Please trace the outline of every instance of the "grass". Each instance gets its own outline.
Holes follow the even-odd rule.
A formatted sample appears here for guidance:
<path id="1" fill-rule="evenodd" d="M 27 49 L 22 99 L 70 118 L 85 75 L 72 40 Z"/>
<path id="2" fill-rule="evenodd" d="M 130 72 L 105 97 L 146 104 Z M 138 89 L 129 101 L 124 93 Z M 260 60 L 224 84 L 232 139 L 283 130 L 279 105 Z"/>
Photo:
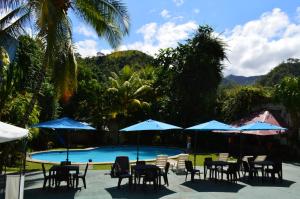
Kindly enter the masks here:
<path id="1" fill-rule="evenodd" d="M 202 166 L 206 157 L 212 157 L 214 161 L 215 160 L 216 160 L 218 156 L 217 154 L 198 154 L 200 155 L 196 155 L 196 165 L 198 166 Z M 41 164 L 27 161 L 26 164 L 26 170 L 29 171 L 41 171 L 42 169 Z M 93 165 L 93 170 L 110 170 L 111 168 L 111 164 L 105 164 L 101 165 Z M 19 171 L 19 168 L 13 167 L 9 167 L 11 168 L 7 168 L 7 172 L 15 172 Z M 54 165 L 52 164 L 45 164 L 46 171 L 47 170 L 48 170 Z M 193 161 L 194 164 L 194 155 L 192 154 L 189 155 L 189 160 Z"/>

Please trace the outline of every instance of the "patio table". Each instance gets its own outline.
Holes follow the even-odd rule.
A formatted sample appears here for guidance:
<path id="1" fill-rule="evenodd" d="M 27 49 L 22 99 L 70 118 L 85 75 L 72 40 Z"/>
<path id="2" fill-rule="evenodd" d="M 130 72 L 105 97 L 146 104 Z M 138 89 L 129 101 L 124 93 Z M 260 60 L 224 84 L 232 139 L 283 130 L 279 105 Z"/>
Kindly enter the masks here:
<path id="1" fill-rule="evenodd" d="M 134 176 L 134 183 L 135 187 L 137 183 L 136 181 L 136 177 L 145 174 L 145 172 L 149 169 L 157 169 L 159 175 L 158 176 L 158 182 L 160 187 L 161 185 L 161 170 L 158 166 L 149 164 L 145 164 L 147 165 L 132 165 L 131 167 L 131 171 Z"/>
<path id="2" fill-rule="evenodd" d="M 204 168 L 204 173 L 206 177 L 206 168 L 210 166 L 211 168 L 212 166 L 215 171 L 214 173 L 215 175 L 215 179 L 217 179 L 217 170 L 219 167 L 222 171 L 224 167 L 230 165 L 228 164 L 232 164 L 234 162 L 220 161 L 209 161 L 205 163 Z M 223 173 L 221 173 L 221 180 L 223 180 Z"/>
<path id="3" fill-rule="evenodd" d="M 49 175 L 51 176 L 50 179 L 55 179 L 56 172 L 60 169 L 65 168 L 67 168 L 68 172 L 69 173 L 73 171 L 74 173 L 74 170 L 77 175 L 79 174 L 79 166 L 77 165 L 67 165 L 61 166 L 63 165 L 56 165 L 52 166 L 49 170 Z M 78 183 L 78 177 L 76 180 L 76 183 Z"/>

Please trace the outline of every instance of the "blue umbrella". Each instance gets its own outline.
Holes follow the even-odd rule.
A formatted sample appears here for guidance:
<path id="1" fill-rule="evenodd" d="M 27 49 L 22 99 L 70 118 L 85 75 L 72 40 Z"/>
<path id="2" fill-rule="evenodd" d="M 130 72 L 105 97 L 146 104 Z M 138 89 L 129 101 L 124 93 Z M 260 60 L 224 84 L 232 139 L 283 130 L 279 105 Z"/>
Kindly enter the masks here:
<path id="1" fill-rule="evenodd" d="M 237 129 L 231 126 L 221 122 L 214 120 L 208 122 L 196 125 L 185 129 L 186 130 L 203 131 L 233 131 L 237 130 Z"/>
<path id="2" fill-rule="evenodd" d="M 122 129 L 120 131 L 130 132 L 131 131 L 159 131 L 175 129 L 183 129 L 180 127 L 165 123 L 150 119 L 147 120 L 133 125 Z"/>
<path id="3" fill-rule="evenodd" d="M 40 128 L 57 129 L 78 130 L 96 130 L 95 128 L 90 126 L 87 124 L 82 122 L 76 121 L 67 117 L 63 117 L 63 118 L 53 120 L 40 123 L 34 125 L 30 128 Z M 69 159 L 69 142 L 67 145 L 67 162 Z"/>
<path id="4" fill-rule="evenodd" d="M 84 130 L 96 130 L 96 129 L 92 127 L 85 123 L 76 121 L 67 117 L 63 117 L 63 118 L 53 120 L 40 123 L 34 125 L 30 128 L 42 128 L 59 129 L 67 129 Z"/>
<path id="5" fill-rule="evenodd" d="M 182 128 L 177 126 L 165 123 L 150 119 L 147 120 L 128 127 L 124 128 L 118 131 L 125 132 L 130 132 L 147 131 L 160 131 L 182 129 Z M 137 162 L 139 158 L 139 133 L 138 135 L 137 153 Z"/>
<path id="6" fill-rule="evenodd" d="M 221 122 L 214 120 L 208 122 L 199 124 L 185 129 L 185 130 L 196 131 L 236 131 L 237 129 L 231 126 Z M 196 166 L 196 155 L 194 152 L 194 166 Z M 195 144 L 195 150 L 196 152 L 197 135 L 196 133 Z"/>
<path id="7" fill-rule="evenodd" d="M 258 121 L 256 121 L 256 122 L 244 125 L 236 129 L 238 129 L 242 134 L 244 130 L 245 131 L 254 131 L 263 130 L 270 131 L 272 130 L 285 131 L 288 129 L 279 126 L 264 122 Z M 241 140 L 240 143 L 240 156 L 242 156 L 241 147 Z"/>
<path id="8" fill-rule="evenodd" d="M 252 123 L 242 126 L 238 128 L 237 129 L 242 132 L 243 131 L 248 131 L 265 130 L 273 130 L 284 131 L 288 129 L 279 126 L 264 122 L 258 121 L 253 123 Z"/>

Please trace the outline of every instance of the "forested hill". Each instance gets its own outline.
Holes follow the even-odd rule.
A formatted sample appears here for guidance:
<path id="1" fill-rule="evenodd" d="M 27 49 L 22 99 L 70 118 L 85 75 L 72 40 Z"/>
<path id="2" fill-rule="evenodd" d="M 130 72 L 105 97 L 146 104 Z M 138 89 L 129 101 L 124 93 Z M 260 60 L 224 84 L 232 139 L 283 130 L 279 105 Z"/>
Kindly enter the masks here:
<path id="1" fill-rule="evenodd" d="M 247 77 L 243 76 L 230 75 L 226 77 L 225 77 L 222 83 L 225 85 L 252 85 L 256 83 L 261 77 L 262 76 L 251 76 Z"/>
<path id="2" fill-rule="evenodd" d="M 140 51 L 134 50 L 129 50 L 127 51 L 122 51 L 114 52 L 110 54 L 104 56 L 100 56 L 87 58 L 82 58 L 78 57 L 77 62 L 78 60 L 79 67 L 87 67 L 91 68 L 94 74 L 97 78 L 98 79 L 105 79 L 109 76 L 111 72 L 119 72 L 124 66 L 129 65 L 132 69 L 137 70 L 144 67 L 148 65 L 152 65 L 154 58 Z"/>
<path id="3" fill-rule="evenodd" d="M 280 82 L 283 77 L 288 76 L 292 76 L 299 77 L 300 75 L 300 60 L 298 59 L 288 59 L 287 61 L 280 64 L 276 67 L 274 68 L 267 74 L 263 77 L 261 79 L 258 83 L 264 86 L 272 86 Z"/>
<path id="4" fill-rule="evenodd" d="M 230 75 L 224 78 L 221 85 L 226 86 L 247 85 L 259 84 L 265 86 L 272 86 L 279 83 L 281 79 L 287 76 L 292 76 L 299 77 L 300 75 L 300 60 L 298 59 L 291 59 L 291 58 L 286 61 L 280 64 L 274 68 L 268 73 L 266 75 L 256 76 L 251 76 L 247 77 L 243 76 Z"/>

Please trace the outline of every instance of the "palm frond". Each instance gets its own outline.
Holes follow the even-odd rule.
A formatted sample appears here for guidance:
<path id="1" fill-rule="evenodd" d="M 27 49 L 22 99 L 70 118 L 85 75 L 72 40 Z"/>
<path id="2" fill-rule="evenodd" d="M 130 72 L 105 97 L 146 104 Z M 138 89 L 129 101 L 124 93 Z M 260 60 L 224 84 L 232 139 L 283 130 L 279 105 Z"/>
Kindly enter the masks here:
<path id="1" fill-rule="evenodd" d="M 5 33 L 10 35 L 16 38 L 22 34 L 26 33 L 25 32 L 25 30 L 23 28 L 25 23 L 30 19 L 31 15 L 31 11 L 30 7 L 26 6 L 27 5 L 23 5 L 15 9 L 10 12 L 0 20 L 0 35 Z"/>
<path id="2" fill-rule="evenodd" d="M 76 0 L 74 5 L 75 13 L 81 17 L 91 25 L 96 31 L 99 36 L 104 36 L 105 38 L 113 48 L 117 47 L 120 43 L 123 36 L 128 34 L 129 28 L 129 18 L 126 7 L 120 1 L 116 0 Z"/>
<path id="3" fill-rule="evenodd" d="M 19 6 L 27 1 L 23 0 L 1 0 L 0 3 L 0 8 L 11 9 L 12 9 Z"/>

